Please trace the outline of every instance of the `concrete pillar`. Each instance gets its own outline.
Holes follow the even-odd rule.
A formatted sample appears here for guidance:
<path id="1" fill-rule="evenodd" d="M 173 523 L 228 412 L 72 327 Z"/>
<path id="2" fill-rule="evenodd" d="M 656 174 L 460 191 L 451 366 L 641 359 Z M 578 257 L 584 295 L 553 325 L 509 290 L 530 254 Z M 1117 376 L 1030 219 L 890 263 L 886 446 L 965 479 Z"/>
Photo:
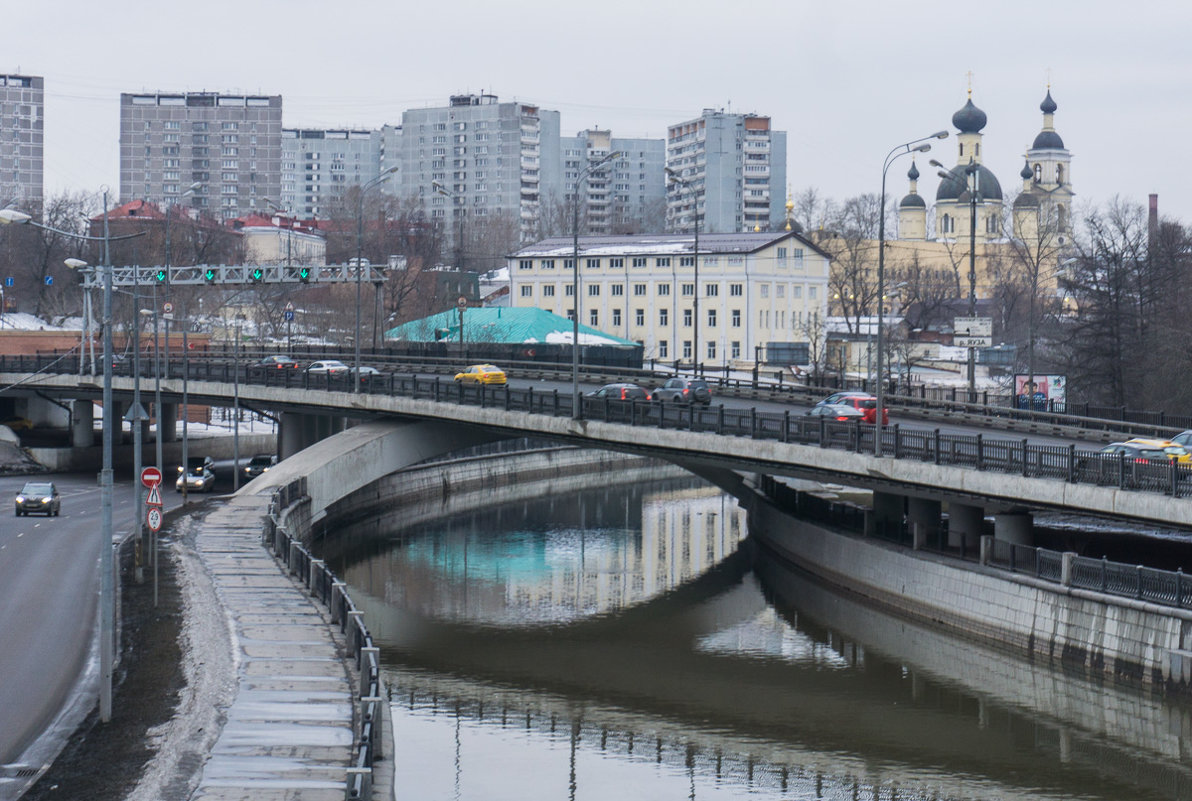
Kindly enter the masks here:
<path id="1" fill-rule="evenodd" d="M 119 444 L 123 442 L 123 416 L 127 410 L 128 404 L 122 402 L 113 398 L 110 409 L 105 409 L 102 422 L 102 428 L 111 430 L 113 444 Z"/>
<path id="2" fill-rule="evenodd" d="M 179 405 L 163 403 L 160 410 L 156 410 L 158 432 L 162 442 L 174 442 L 178 440 L 177 427 L 179 412 Z"/>
<path id="3" fill-rule="evenodd" d="M 346 430 L 347 426 L 347 418 L 343 417 L 332 417 L 330 420 L 330 433 L 333 435 Z"/>
<path id="4" fill-rule="evenodd" d="M 908 524 L 911 530 L 915 549 L 919 549 L 938 538 L 941 521 L 941 503 L 935 500 L 913 497 L 907 497 L 907 514 Z"/>
<path id="5" fill-rule="evenodd" d="M 315 442 L 327 438 L 332 435 L 333 431 L 332 426 L 332 422 L 333 418 L 327 415 L 318 415 L 314 417 Z"/>
<path id="6" fill-rule="evenodd" d="M 304 448 L 304 431 L 305 415 L 283 412 L 280 417 L 278 436 L 278 443 L 279 459 L 289 458 Z"/>
<path id="7" fill-rule="evenodd" d="M 885 526 L 893 527 L 901 524 L 904 512 L 905 496 L 884 492 L 874 491 L 872 495 L 872 513 L 867 519 L 867 534 L 872 534 L 880 530 Z"/>
<path id="8" fill-rule="evenodd" d="M 994 526 L 994 539 L 1005 541 L 1017 545 L 1034 546 L 1033 531 L 1033 516 L 1028 512 L 1017 512 L 1015 513 L 1004 513 L 995 515 Z"/>
<path id="9" fill-rule="evenodd" d="M 983 531 L 984 507 L 953 503 L 949 503 L 948 507 L 949 515 L 949 530 L 948 543 L 949 547 L 958 548 L 963 544 L 966 549 L 977 549 L 979 545 L 979 539 Z"/>
<path id="10" fill-rule="evenodd" d="M 90 400 L 75 400 L 71 402 L 72 409 L 71 440 L 72 448 L 84 448 L 93 446 L 95 442 L 94 431 L 94 420 L 95 404 Z"/>

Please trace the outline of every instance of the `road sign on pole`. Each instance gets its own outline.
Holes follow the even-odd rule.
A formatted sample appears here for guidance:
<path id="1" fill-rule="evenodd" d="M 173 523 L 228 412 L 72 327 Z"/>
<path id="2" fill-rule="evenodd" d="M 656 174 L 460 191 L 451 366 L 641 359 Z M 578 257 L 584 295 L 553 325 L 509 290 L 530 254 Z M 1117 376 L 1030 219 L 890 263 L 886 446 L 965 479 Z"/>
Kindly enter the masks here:
<path id="1" fill-rule="evenodd" d="M 148 528 L 153 532 L 159 531 L 162 523 L 162 509 L 158 506 L 149 506 L 146 517 Z"/>
<path id="2" fill-rule="evenodd" d="M 156 466 L 147 466 L 141 471 L 140 478 L 143 485 L 147 488 L 151 489 L 161 483 L 162 477 L 161 471 Z"/>
<path id="3" fill-rule="evenodd" d="M 172 302 L 165 302 L 163 305 L 163 314 L 169 315 L 173 313 L 174 308 Z"/>
<path id="4" fill-rule="evenodd" d="M 146 505 L 152 507 L 157 506 L 159 509 L 162 505 L 162 501 L 159 492 L 159 484 L 156 483 L 149 487 L 149 493 L 146 501 Z"/>

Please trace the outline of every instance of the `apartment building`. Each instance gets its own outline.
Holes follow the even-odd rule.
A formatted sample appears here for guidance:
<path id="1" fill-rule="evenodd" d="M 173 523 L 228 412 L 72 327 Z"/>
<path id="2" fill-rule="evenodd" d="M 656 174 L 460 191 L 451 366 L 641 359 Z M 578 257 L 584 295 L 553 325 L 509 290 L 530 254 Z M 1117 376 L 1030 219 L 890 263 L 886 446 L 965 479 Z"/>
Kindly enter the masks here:
<path id="1" fill-rule="evenodd" d="M 572 215 L 564 222 L 568 229 L 578 221 L 578 231 L 584 235 L 626 233 L 663 230 L 665 222 L 666 187 L 665 182 L 665 142 L 661 139 L 615 138 L 610 130 L 583 130 L 573 137 L 566 137 L 561 140 L 562 169 L 557 183 L 543 186 L 543 197 L 556 213 L 560 211 Z M 578 201 L 574 196 L 582 171 L 614 152 L 620 155 L 598 170 L 591 171 L 579 187 Z"/>
<path id="2" fill-rule="evenodd" d="M 0 74 L 0 206 L 9 205 L 31 212 L 40 207 L 44 196 L 43 180 L 44 138 L 44 78 L 33 76 Z"/>
<path id="3" fill-rule="evenodd" d="M 700 117 L 668 127 L 666 167 L 674 172 L 667 193 L 667 231 L 692 232 L 698 222 L 700 232 L 717 233 L 763 231 L 779 227 L 783 219 L 786 181 L 786 132 L 772 130 L 770 117 L 734 113 L 705 109 Z"/>
<path id="4" fill-rule="evenodd" d="M 282 96 L 209 93 L 157 93 L 145 94 L 122 93 L 120 109 L 120 198 L 122 202 L 140 198 L 166 208 L 182 200 L 222 219 L 231 219 L 268 208 L 263 199 L 279 200 L 281 189 Z M 193 196 L 186 194 L 194 186 Z"/>
<path id="5" fill-rule="evenodd" d="M 441 224 L 450 249 L 459 251 L 457 240 L 466 238 L 469 223 L 505 215 L 517 222 L 524 238 L 533 236 L 540 220 L 542 185 L 558 184 L 560 113 L 522 102 L 500 102 L 495 94 L 452 95 L 447 106 L 404 111 L 400 133 L 401 167 L 400 196 L 422 198 L 432 220 Z M 385 155 L 387 167 L 392 157 L 387 147 Z"/>
<path id="6" fill-rule="evenodd" d="M 365 184 L 380 174 L 382 134 L 379 130 L 345 129 L 282 129 L 282 150 L 280 205 L 285 212 L 302 217 L 330 217 L 350 186 Z"/>
<path id="7" fill-rule="evenodd" d="M 708 366 L 755 360 L 758 347 L 790 352 L 800 343 L 808 343 L 808 327 L 820 325 L 827 315 L 829 256 L 795 231 L 770 233 L 700 234 L 697 265 L 692 235 L 674 234 L 579 237 L 579 313 L 582 324 L 643 344 L 643 358 L 691 360 L 695 355 Z M 552 237 L 520 249 L 507 258 L 512 307 L 537 307 L 572 319 L 576 311 L 575 244 L 572 237 Z"/>

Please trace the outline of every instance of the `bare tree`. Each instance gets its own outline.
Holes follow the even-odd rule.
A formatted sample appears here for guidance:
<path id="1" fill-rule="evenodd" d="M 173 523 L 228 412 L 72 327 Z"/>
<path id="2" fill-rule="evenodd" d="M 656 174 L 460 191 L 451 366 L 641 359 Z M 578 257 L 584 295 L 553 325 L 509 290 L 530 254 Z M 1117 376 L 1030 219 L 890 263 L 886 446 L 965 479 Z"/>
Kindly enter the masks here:
<path id="1" fill-rule="evenodd" d="M 828 346 L 828 334 L 825 320 L 817 310 L 809 314 L 798 326 L 799 330 L 807 340 L 809 347 L 809 362 L 811 369 L 810 381 L 814 385 L 821 384 L 824 368 L 827 364 L 829 355 Z"/>

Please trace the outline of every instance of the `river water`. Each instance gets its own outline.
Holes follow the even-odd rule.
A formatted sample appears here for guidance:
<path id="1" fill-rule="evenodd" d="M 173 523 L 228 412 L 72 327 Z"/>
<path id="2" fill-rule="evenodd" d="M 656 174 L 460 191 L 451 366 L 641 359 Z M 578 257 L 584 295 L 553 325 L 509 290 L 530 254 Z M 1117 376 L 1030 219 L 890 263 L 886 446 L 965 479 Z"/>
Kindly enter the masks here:
<path id="1" fill-rule="evenodd" d="M 989 650 L 874 611 L 824 587 L 756 548 L 734 499 L 696 481 L 668 479 L 577 492 L 543 489 L 541 499 L 465 501 L 450 517 L 404 525 L 378 520 L 327 561 L 347 583 L 382 650 L 396 739 L 397 798 L 423 801 L 713 799 L 1192 799 L 1191 718 L 1187 704 Z"/>

